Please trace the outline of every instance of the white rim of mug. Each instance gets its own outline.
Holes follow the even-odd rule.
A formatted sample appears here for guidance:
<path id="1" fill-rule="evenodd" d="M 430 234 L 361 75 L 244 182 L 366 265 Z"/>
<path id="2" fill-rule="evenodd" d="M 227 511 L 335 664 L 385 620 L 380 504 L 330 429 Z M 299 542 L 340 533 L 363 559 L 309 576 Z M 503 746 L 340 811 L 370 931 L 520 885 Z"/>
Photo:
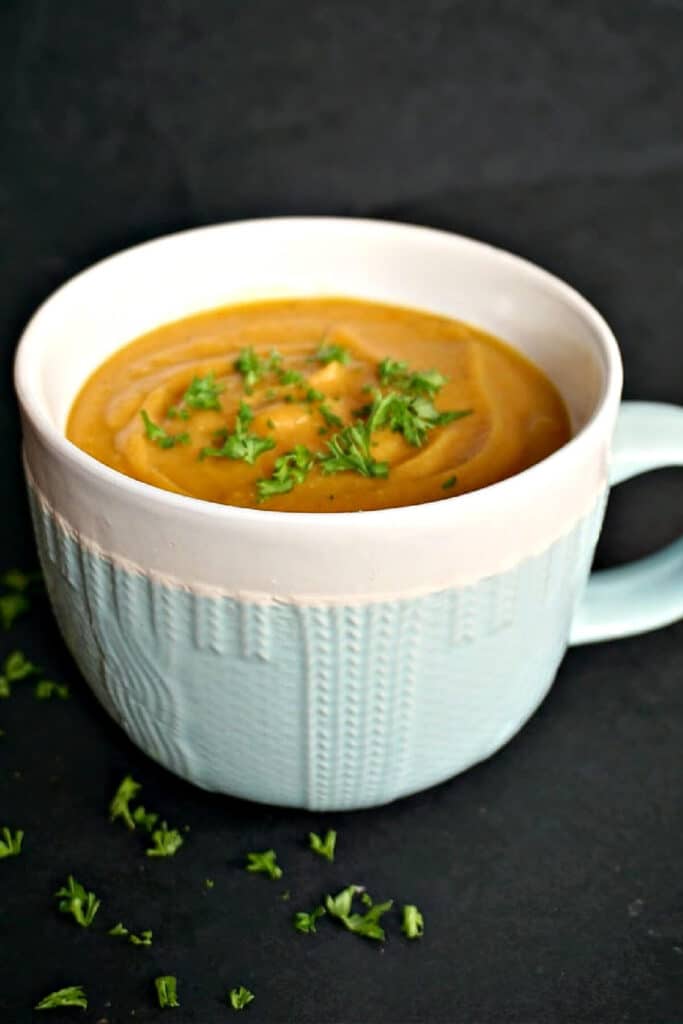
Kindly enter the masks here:
<path id="1" fill-rule="evenodd" d="M 334 529 L 351 525 L 382 528 L 390 516 L 394 525 L 410 525 L 413 521 L 439 517 L 447 508 L 449 515 L 466 504 L 468 510 L 491 499 L 503 501 L 514 489 L 522 487 L 581 448 L 591 445 L 596 435 L 600 436 L 611 426 L 612 409 L 616 410 L 621 394 L 623 374 L 619 348 L 611 328 L 594 306 L 569 284 L 536 264 L 505 249 L 453 232 L 402 222 L 377 219 L 303 216 L 282 216 L 231 221 L 170 233 L 120 251 L 91 265 L 69 279 L 48 296 L 31 317 L 20 337 L 14 360 L 14 384 L 23 410 L 46 442 L 83 471 L 166 508 L 194 509 L 197 514 L 227 520 L 237 520 L 286 525 L 313 526 Z M 425 234 L 444 240 L 455 240 L 504 260 L 538 281 L 573 308 L 586 320 L 599 341 L 604 373 L 602 392 L 588 421 L 566 444 L 536 464 L 508 478 L 462 495 L 455 495 L 424 503 L 352 512 L 291 512 L 228 505 L 174 493 L 134 479 L 100 462 L 79 448 L 57 429 L 41 405 L 32 384 L 31 362 L 35 357 L 34 347 L 45 344 L 39 333 L 43 317 L 64 292 L 115 261 L 121 261 L 148 248 L 161 247 L 170 242 L 240 227 L 278 225 L 295 226 L 299 224 L 379 230 L 386 229 Z"/>

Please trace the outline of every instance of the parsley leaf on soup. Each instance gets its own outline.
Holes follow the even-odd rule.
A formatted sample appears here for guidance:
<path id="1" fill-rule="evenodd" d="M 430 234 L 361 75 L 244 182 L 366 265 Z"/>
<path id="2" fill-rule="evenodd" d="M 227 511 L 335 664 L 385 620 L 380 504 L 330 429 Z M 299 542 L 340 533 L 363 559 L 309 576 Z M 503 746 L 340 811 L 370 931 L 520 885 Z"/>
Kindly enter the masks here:
<path id="1" fill-rule="evenodd" d="M 448 379 L 437 371 L 433 370 L 411 372 L 406 362 L 386 358 L 378 364 L 378 375 L 382 386 L 386 386 L 415 395 L 421 394 L 431 398 L 442 388 Z"/>
<path id="2" fill-rule="evenodd" d="M 294 914 L 294 926 L 296 930 L 302 933 L 307 934 L 316 932 L 316 921 L 327 913 L 323 906 L 318 906 L 310 913 L 301 911 Z"/>
<path id="3" fill-rule="evenodd" d="M 330 862 L 334 861 L 335 848 L 336 844 L 337 834 L 335 830 L 328 830 L 324 838 L 313 832 L 309 832 L 309 845 L 311 850 Z"/>
<path id="4" fill-rule="evenodd" d="M 225 388 L 216 382 L 215 373 L 210 373 L 203 377 L 195 376 L 183 395 L 179 405 L 170 407 L 166 414 L 168 418 L 179 418 L 186 420 L 190 417 L 189 409 L 200 410 L 221 410 L 220 396 Z"/>
<path id="5" fill-rule="evenodd" d="M 326 365 L 332 362 L 337 362 L 343 365 L 348 364 L 350 359 L 348 351 L 338 344 L 328 344 L 322 343 L 310 359 L 310 361 L 318 361 Z"/>
<path id="6" fill-rule="evenodd" d="M 88 1005 L 87 997 L 83 986 L 70 986 L 55 991 L 45 996 L 35 1007 L 36 1010 L 43 1010 L 64 1007 L 78 1007 L 83 1009 L 87 1009 Z"/>
<path id="7" fill-rule="evenodd" d="M 221 447 L 211 446 L 202 448 L 200 455 L 201 460 L 208 457 L 242 460 L 252 466 L 259 456 L 275 447 L 276 443 L 274 439 L 249 433 L 249 426 L 254 417 L 253 411 L 246 403 L 241 402 L 237 415 L 233 433 L 221 431 L 216 434 L 224 441 Z"/>
<path id="8" fill-rule="evenodd" d="M 253 873 L 261 873 L 267 875 L 271 880 L 276 880 L 282 877 L 283 871 L 277 863 L 277 853 L 272 849 L 261 852 L 251 852 L 247 853 L 247 860 L 246 871 Z"/>
<path id="9" fill-rule="evenodd" d="M 190 440 L 189 434 L 185 432 L 178 434 L 170 434 L 162 427 L 154 422 L 149 416 L 146 410 L 142 409 L 140 413 L 143 422 L 146 437 L 163 449 L 170 449 L 177 445 L 181 445 L 188 444 Z"/>
<path id="10" fill-rule="evenodd" d="M 242 349 L 234 363 L 234 368 L 242 375 L 244 383 L 245 390 L 248 395 L 252 394 L 254 386 L 261 378 L 269 367 L 255 352 L 252 346 L 247 348 Z M 276 353 L 273 355 L 280 355 Z"/>
<path id="11" fill-rule="evenodd" d="M 130 776 L 126 776 L 120 784 L 109 806 L 110 816 L 111 821 L 122 818 L 127 827 L 132 831 L 137 826 L 130 808 L 130 802 L 142 788 L 141 784 L 137 782 Z"/>
<path id="12" fill-rule="evenodd" d="M 274 495 L 288 493 L 298 484 L 303 483 L 314 463 L 314 456 L 305 445 L 299 444 L 293 450 L 282 455 L 276 459 L 271 478 L 264 478 L 257 481 L 257 492 L 259 501 L 263 502 Z"/>
<path id="13" fill-rule="evenodd" d="M 82 927 L 90 927 L 102 902 L 92 892 L 88 892 L 69 874 L 66 884 L 55 894 L 60 900 L 58 907 L 62 913 L 71 914 L 76 922 Z"/>
<path id="14" fill-rule="evenodd" d="M 174 976 L 161 976 L 156 978 L 154 983 L 160 1008 L 176 1008 L 180 1006 L 177 997 L 177 978 Z"/>
<path id="15" fill-rule="evenodd" d="M 23 830 L 16 830 L 13 832 L 5 825 L 0 831 L 0 859 L 17 856 L 21 853 L 24 834 Z"/>
<path id="16" fill-rule="evenodd" d="M 373 433 L 385 426 L 394 395 L 383 396 L 376 391 L 371 405 L 363 412 L 368 414 L 365 420 L 348 426 L 327 441 L 328 452 L 319 454 L 322 471 L 327 474 L 348 471 L 354 471 L 366 477 L 387 477 L 389 473 L 389 463 L 376 461 L 370 450 Z"/>
<path id="17" fill-rule="evenodd" d="M 201 410 L 220 410 L 221 407 L 219 397 L 224 388 L 216 382 L 214 373 L 210 373 L 204 377 L 194 377 L 189 387 L 183 395 L 183 403 L 191 408 Z"/>

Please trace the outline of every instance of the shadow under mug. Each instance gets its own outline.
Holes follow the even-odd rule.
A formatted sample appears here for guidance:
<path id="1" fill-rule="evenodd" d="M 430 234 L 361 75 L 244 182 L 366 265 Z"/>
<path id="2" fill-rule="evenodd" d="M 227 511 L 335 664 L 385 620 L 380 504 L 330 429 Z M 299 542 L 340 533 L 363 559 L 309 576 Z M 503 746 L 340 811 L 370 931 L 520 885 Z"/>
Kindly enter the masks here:
<path id="1" fill-rule="evenodd" d="M 617 344 L 604 320 L 579 294 L 546 272 L 510 254 L 456 235 L 393 223 L 319 218 L 280 218 L 222 225 L 159 239 L 106 260 L 68 282 L 39 309 L 23 333 L 14 374 L 23 420 L 24 461 L 39 552 L 53 608 L 67 644 L 99 700 L 139 747 L 171 770 L 202 787 L 260 801 L 327 811 L 378 805 L 440 782 L 492 754 L 517 732 L 547 693 L 567 646 L 653 629 L 683 616 L 683 540 L 637 563 L 588 576 L 610 485 L 655 467 L 683 464 L 683 409 L 647 403 L 619 404 L 622 378 Z M 159 324 L 212 307 L 251 299 L 286 296 L 347 295 L 426 309 L 471 322 L 509 341 L 542 367 L 562 392 L 572 417 L 573 439 L 552 456 L 521 474 L 479 491 L 419 506 L 359 513 L 295 514 L 219 506 L 154 489 L 101 465 L 64 439 L 64 428 L 71 402 L 89 374 L 119 346 Z"/>

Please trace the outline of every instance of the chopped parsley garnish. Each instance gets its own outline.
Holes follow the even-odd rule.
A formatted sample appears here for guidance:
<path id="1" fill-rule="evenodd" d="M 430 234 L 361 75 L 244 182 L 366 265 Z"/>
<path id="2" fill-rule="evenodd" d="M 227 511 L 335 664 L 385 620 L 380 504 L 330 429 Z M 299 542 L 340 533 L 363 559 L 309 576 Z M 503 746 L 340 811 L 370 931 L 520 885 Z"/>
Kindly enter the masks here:
<path id="1" fill-rule="evenodd" d="M 14 651 L 5 660 L 3 671 L 4 676 L 11 682 L 18 681 L 38 672 L 39 668 L 29 661 L 21 651 Z"/>
<path id="2" fill-rule="evenodd" d="M 180 405 L 170 407 L 167 413 L 168 417 L 185 419 L 189 418 L 188 408 L 198 410 L 221 410 L 221 405 L 219 397 L 225 388 L 215 382 L 215 373 L 210 373 L 204 377 L 194 377 L 190 385 L 184 394 Z"/>
<path id="3" fill-rule="evenodd" d="M 280 456 L 276 459 L 273 472 L 271 477 L 258 480 L 256 485 L 259 501 L 263 502 L 274 495 L 287 493 L 291 491 L 295 485 L 303 483 L 314 463 L 314 456 L 306 446 L 299 444 L 291 451 Z"/>
<path id="4" fill-rule="evenodd" d="M 335 850 L 337 835 L 336 830 L 328 830 L 325 835 L 324 839 L 319 835 L 313 832 L 309 832 L 309 845 L 311 850 L 330 862 L 334 861 Z"/>
<path id="5" fill-rule="evenodd" d="M 278 372 L 278 376 L 279 382 L 283 385 L 291 385 L 303 383 L 304 377 L 300 372 L 289 369 L 280 369 Z"/>
<path id="6" fill-rule="evenodd" d="M 294 916 L 294 926 L 297 931 L 305 934 L 316 933 L 316 921 L 327 913 L 323 906 L 318 906 L 311 912 L 297 912 Z"/>
<path id="7" fill-rule="evenodd" d="M 272 438 L 250 434 L 248 428 L 254 417 L 253 409 L 244 402 L 240 402 L 233 434 L 222 431 L 218 433 L 223 440 L 223 444 L 220 448 L 216 447 L 204 447 L 200 453 L 201 460 L 207 457 L 228 458 L 235 460 L 243 460 L 252 466 L 259 456 L 275 447 L 276 443 Z"/>
<path id="8" fill-rule="evenodd" d="M 438 412 L 430 398 L 390 392 L 386 397 L 387 401 L 379 426 L 386 425 L 393 431 L 401 433 L 411 445 L 419 447 L 423 444 L 427 433 L 432 429 L 465 417 L 471 414 L 472 410 Z"/>
<path id="9" fill-rule="evenodd" d="M 135 826 L 140 825 L 147 833 L 152 833 L 159 816 L 158 814 L 151 812 L 147 812 L 143 805 L 139 805 L 132 811 L 132 818 Z"/>
<path id="10" fill-rule="evenodd" d="M 142 788 L 141 784 L 137 782 L 130 776 L 126 776 L 122 781 L 117 790 L 109 806 L 110 816 L 110 820 L 113 821 L 120 817 L 130 830 L 134 830 L 136 826 L 135 820 L 130 808 L 130 802 Z"/>
<path id="11" fill-rule="evenodd" d="M 398 390 L 415 395 L 425 395 L 432 399 L 448 380 L 448 379 L 436 370 L 419 371 L 411 372 L 407 363 L 387 358 L 378 363 L 378 372 L 380 383 L 384 386 L 389 386 Z"/>
<path id="12" fill-rule="evenodd" d="M 13 832 L 5 825 L 0 831 L 0 859 L 17 856 L 21 853 L 24 834 L 23 830 L 16 830 Z"/>
<path id="13" fill-rule="evenodd" d="M 190 440 L 189 433 L 172 434 L 168 433 L 165 429 L 152 421 L 147 412 L 143 409 L 140 413 L 144 426 L 146 437 L 163 449 L 169 449 L 181 444 L 188 444 Z"/>
<path id="14" fill-rule="evenodd" d="M 24 592 L 33 584 L 42 580 L 42 575 L 39 571 L 27 572 L 17 569 L 12 569 L 5 572 L 0 578 L 0 582 L 3 586 L 15 591 Z"/>
<path id="15" fill-rule="evenodd" d="M 328 427 L 342 428 L 344 424 L 343 420 L 331 410 L 329 406 L 323 402 L 319 405 L 318 409 Z"/>
<path id="16" fill-rule="evenodd" d="M 442 483 L 442 489 L 449 489 L 457 484 L 457 475 L 453 475 L 448 478 Z"/>
<path id="17" fill-rule="evenodd" d="M 20 591 L 0 596 L 0 621 L 3 627 L 6 631 L 10 629 L 18 617 L 28 611 L 30 607 L 30 602 L 27 596 Z"/>
<path id="18" fill-rule="evenodd" d="M 58 683 L 51 680 L 44 679 L 39 681 L 36 685 L 34 693 L 37 699 L 44 700 L 50 699 L 55 696 L 63 700 L 68 699 L 69 695 L 69 687 L 65 684 Z"/>
<path id="19" fill-rule="evenodd" d="M 153 934 L 152 930 L 144 930 L 139 935 L 132 933 L 120 922 L 109 930 L 108 934 L 112 936 L 127 936 L 130 943 L 137 946 L 151 946 Z"/>
<path id="20" fill-rule="evenodd" d="M 416 905 L 404 905 L 402 909 L 402 930 L 408 939 L 414 939 L 422 937 L 424 933 L 424 920 L 423 916 Z"/>
<path id="21" fill-rule="evenodd" d="M 152 839 L 154 845 L 146 850 L 147 857 L 166 857 L 173 856 L 183 844 L 184 840 L 179 831 L 175 829 L 168 829 L 167 823 L 163 822 L 160 828 L 155 830 L 151 833 Z"/>
<path id="22" fill-rule="evenodd" d="M 328 474 L 346 471 L 354 471 L 366 477 L 387 477 L 389 472 L 389 463 L 376 461 L 370 451 L 373 431 L 385 425 L 388 407 L 393 399 L 393 395 L 381 396 L 378 392 L 370 408 L 366 422 L 349 425 L 329 439 L 326 444 L 329 451 L 318 455 L 323 472 Z"/>
<path id="23" fill-rule="evenodd" d="M 244 1009 L 255 997 L 253 993 L 244 986 L 240 986 L 230 990 L 229 995 L 229 1002 L 231 1007 L 237 1011 Z"/>
<path id="24" fill-rule="evenodd" d="M 35 1007 L 36 1010 L 43 1010 L 64 1007 L 78 1007 L 83 1009 L 87 1009 L 88 1005 L 87 997 L 83 986 L 70 986 L 55 991 L 45 996 Z"/>
<path id="25" fill-rule="evenodd" d="M 393 905 L 392 900 L 375 905 L 370 898 L 360 886 L 352 885 L 343 890 L 335 896 L 327 896 L 325 902 L 326 908 L 330 915 L 339 919 L 349 931 L 364 937 L 384 942 L 385 936 L 384 930 L 379 922 L 382 916 L 390 910 Z M 362 892 L 362 901 L 368 909 L 363 915 L 352 911 L 352 904 L 354 897 Z"/>
<path id="26" fill-rule="evenodd" d="M 348 351 L 339 345 L 322 343 L 312 357 L 310 357 L 310 361 L 318 361 L 326 365 L 333 362 L 337 362 L 344 365 L 348 364 L 350 358 Z"/>
<path id="27" fill-rule="evenodd" d="M 272 849 L 261 852 L 251 852 L 247 853 L 247 860 L 246 871 L 254 873 L 261 873 L 266 874 L 271 880 L 276 880 L 282 877 L 283 871 L 277 863 L 277 857 L 276 852 Z"/>
<path id="28" fill-rule="evenodd" d="M 60 900 L 58 907 L 61 912 L 72 915 L 75 921 L 82 927 L 90 927 L 100 906 L 100 901 L 93 892 L 88 892 L 69 874 L 66 884 L 55 894 Z"/>
<path id="29" fill-rule="evenodd" d="M 27 678 L 27 676 L 38 673 L 39 669 L 27 659 L 21 651 L 13 651 L 5 660 L 2 674 L 0 674 L 0 698 L 8 698 L 11 694 L 11 683 Z"/>
<path id="30" fill-rule="evenodd" d="M 269 367 L 255 352 L 252 346 L 242 350 L 239 355 L 234 364 L 234 368 L 243 376 L 246 394 L 253 394 L 254 386 L 261 378 Z M 280 355 L 275 352 L 271 357 L 271 364 L 274 356 Z"/>
<path id="31" fill-rule="evenodd" d="M 177 998 L 177 978 L 174 976 L 161 976 L 156 978 L 154 983 L 160 1008 L 178 1008 L 180 1005 Z"/>

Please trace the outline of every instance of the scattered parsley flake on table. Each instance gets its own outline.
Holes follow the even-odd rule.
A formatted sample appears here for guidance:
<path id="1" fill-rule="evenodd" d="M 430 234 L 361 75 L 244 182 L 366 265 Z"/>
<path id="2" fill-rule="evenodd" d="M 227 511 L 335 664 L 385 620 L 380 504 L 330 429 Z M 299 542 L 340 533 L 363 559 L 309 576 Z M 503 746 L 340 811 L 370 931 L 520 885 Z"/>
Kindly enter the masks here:
<path id="1" fill-rule="evenodd" d="M 385 933 L 379 919 L 390 910 L 393 905 L 393 900 L 386 901 L 375 905 L 361 886 L 351 885 L 334 896 L 328 895 L 325 901 L 326 908 L 330 915 L 339 919 L 349 931 L 364 937 L 384 942 Z M 368 907 L 367 911 L 363 914 L 352 912 L 352 904 L 354 896 L 362 893 L 364 905 Z"/>
<path id="2" fill-rule="evenodd" d="M 69 687 L 65 684 L 58 683 L 47 679 L 39 681 L 35 687 L 35 697 L 40 700 L 45 700 L 50 699 L 55 696 L 62 700 L 68 699 L 69 695 Z"/>
<path id="3" fill-rule="evenodd" d="M 179 831 L 175 829 L 169 829 L 166 822 L 162 822 L 161 827 L 155 830 L 151 833 L 152 839 L 154 845 L 146 850 L 147 857 L 166 857 L 173 856 L 183 844 L 184 840 Z"/>
<path id="4" fill-rule="evenodd" d="M 249 1003 L 253 1001 L 255 997 L 253 993 L 244 986 L 240 986 L 230 990 L 229 995 L 229 1001 L 232 1008 L 237 1011 L 245 1008 Z"/>
<path id="5" fill-rule="evenodd" d="M 424 933 L 424 919 L 422 914 L 415 905 L 404 905 L 402 909 L 402 930 L 408 939 L 416 939 L 422 937 Z"/>
<path id="6" fill-rule="evenodd" d="M 323 906 L 318 906 L 310 913 L 302 911 L 295 913 L 294 918 L 294 926 L 296 930 L 302 933 L 307 934 L 316 932 L 316 921 L 327 913 Z"/>
<path id="7" fill-rule="evenodd" d="M 42 582 L 42 573 L 38 571 L 27 572 L 23 570 L 15 569 L 9 569 L 0 576 L 0 584 L 10 589 L 21 592 L 26 591 L 34 583 Z"/>
<path id="8" fill-rule="evenodd" d="M 122 781 L 109 805 L 110 815 L 110 820 L 115 821 L 118 817 L 122 818 L 127 827 L 131 830 L 135 830 L 136 824 L 130 808 L 130 802 L 142 788 L 141 784 L 135 781 L 132 777 L 128 775 Z"/>
<path id="9" fill-rule="evenodd" d="M 0 859 L 17 856 L 21 853 L 23 840 L 25 833 L 21 830 L 15 830 L 14 833 L 5 825 L 0 831 Z"/>
<path id="10" fill-rule="evenodd" d="M 154 827 L 160 815 L 152 812 L 147 812 L 143 805 L 139 805 L 132 811 L 132 817 L 135 825 L 139 825 L 145 830 L 150 833 L 154 830 Z"/>
<path id="11" fill-rule="evenodd" d="M 276 862 L 277 855 L 273 848 L 262 852 L 251 852 L 247 853 L 247 860 L 246 871 L 253 873 L 262 873 L 267 875 L 270 879 L 275 880 L 281 878 L 283 874 L 282 870 Z"/>
<path id="12" fill-rule="evenodd" d="M 87 892 L 82 885 L 75 880 L 73 876 L 69 875 L 65 886 L 56 892 L 55 896 L 60 899 L 58 906 L 62 913 L 71 914 L 76 922 L 82 927 L 90 927 L 101 904 L 93 892 Z"/>
<path id="13" fill-rule="evenodd" d="M 83 1009 L 87 1009 L 88 1005 L 87 997 L 83 986 L 70 986 L 55 991 L 45 996 L 35 1007 L 36 1010 L 43 1010 L 64 1007 L 78 1007 Z"/>
<path id="14" fill-rule="evenodd" d="M 30 601 L 23 592 L 15 592 L 8 594 L 0 595 L 0 621 L 5 631 L 8 631 L 13 625 L 17 618 L 28 611 L 30 607 Z"/>
<path id="15" fill-rule="evenodd" d="M 155 979 L 155 985 L 159 1006 L 161 1008 L 176 1008 L 180 1006 L 177 997 L 177 978 L 174 976 L 160 976 Z"/>
<path id="16" fill-rule="evenodd" d="M 330 862 L 334 861 L 337 834 L 335 830 L 328 830 L 325 835 L 324 839 L 316 833 L 312 832 L 309 833 L 309 845 L 311 850 Z"/>
<path id="17" fill-rule="evenodd" d="M 109 936 L 123 936 L 128 937 L 128 941 L 132 944 L 138 946 L 152 946 L 153 931 L 149 929 L 143 931 L 138 935 L 133 933 L 120 922 L 108 931 Z"/>
<path id="18" fill-rule="evenodd" d="M 3 672 L 0 676 L 0 697 L 6 698 L 11 695 L 11 683 L 25 679 L 30 675 L 36 674 L 40 671 L 37 666 L 30 662 L 21 651 L 17 650 L 8 655 L 4 663 Z"/>

